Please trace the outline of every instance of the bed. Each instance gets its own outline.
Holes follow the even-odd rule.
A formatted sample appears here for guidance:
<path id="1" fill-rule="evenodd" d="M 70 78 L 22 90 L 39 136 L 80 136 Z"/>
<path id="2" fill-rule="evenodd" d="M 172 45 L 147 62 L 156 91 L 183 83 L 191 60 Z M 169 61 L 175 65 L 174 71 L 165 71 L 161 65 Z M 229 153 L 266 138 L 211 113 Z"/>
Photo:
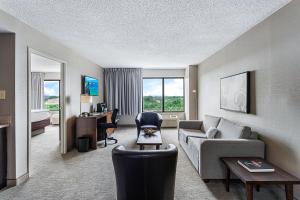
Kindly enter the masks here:
<path id="1" fill-rule="evenodd" d="M 39 109 L 41 110 L 31 110 L 31 124 L 32 136 L 34 136 L 45 132 L 45 127 L 49 125 L 50 125 L 50 119 L 51 115 L 49 111 L 50 110 L 43 109 Z"/>

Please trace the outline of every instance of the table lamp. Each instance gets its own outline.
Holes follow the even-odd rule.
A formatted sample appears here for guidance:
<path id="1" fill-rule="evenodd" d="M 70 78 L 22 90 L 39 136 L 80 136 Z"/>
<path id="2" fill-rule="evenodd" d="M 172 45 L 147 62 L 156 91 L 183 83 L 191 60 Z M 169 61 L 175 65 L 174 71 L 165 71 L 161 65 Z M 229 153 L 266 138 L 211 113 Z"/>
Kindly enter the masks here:
<path id="1" fill-rule="evenodd" d="M 88 104 L 88 113 L 90 110 L 90 105 L 92 102 L 92 97 L 88 95 L 84 94 L 80 96 L 80 115 L 82 112 L 82 105 L 84 105 Z"/>

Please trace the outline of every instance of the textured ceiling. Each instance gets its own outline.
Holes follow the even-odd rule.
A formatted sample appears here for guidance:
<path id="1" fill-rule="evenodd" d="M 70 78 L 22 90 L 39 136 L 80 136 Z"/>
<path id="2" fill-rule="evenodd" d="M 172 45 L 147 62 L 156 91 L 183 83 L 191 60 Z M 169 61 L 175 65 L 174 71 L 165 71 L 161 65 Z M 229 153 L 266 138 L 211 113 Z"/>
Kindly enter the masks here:
<path id="1" fill-rule="evenodd" d="M 60 69 L 61 63 L 55 61 L 41 56 L 35 54 L 31 54 L 31 71 L 34 72 L 60 72 Z"/>
<path id="2" fill-rule="evenodd" d="M 133 67 L 156 68 L 183 68 L 190 64 L 197 64 L 214 53 L 289 2 L 289 0 L 173 0 L 0 0 L 0 8 L 33 27 L 74 50 L 100 65 L 104 67 Z"/>

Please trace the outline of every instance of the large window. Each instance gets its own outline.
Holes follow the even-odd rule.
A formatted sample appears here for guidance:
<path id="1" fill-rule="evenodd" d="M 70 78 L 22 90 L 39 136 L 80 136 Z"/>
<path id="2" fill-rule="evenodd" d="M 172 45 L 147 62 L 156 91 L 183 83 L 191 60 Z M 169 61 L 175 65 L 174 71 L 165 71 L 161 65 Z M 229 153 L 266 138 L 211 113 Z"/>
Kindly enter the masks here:
<path id="1" fill-rule="evenodd" d="M 143 78 L 143 111 L 166 112 L 184 112 L 184 78 Z"/>
<path id="2" fill-rule="evenodd" d="M 58 80 L 52 80 L 50 81 L 44 81 L 44 107 L 45 109 L 49 109 L 51 111 L 58 111 L 59 109 L 59 93 L 60 81 Z"/>

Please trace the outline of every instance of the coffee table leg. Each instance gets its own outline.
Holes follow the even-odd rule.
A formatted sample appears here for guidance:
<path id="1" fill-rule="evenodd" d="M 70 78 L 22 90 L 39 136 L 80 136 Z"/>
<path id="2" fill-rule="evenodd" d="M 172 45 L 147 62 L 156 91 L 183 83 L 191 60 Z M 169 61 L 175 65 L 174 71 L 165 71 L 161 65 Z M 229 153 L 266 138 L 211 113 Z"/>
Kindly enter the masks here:
<path id="1" fill-rule="evenodd" d="M 285 187 L 286 196 L 286 200 L 293 200 L 293 185 L 291 184 L 286 184 Z"/>
<path id="2" fill-rule="evenodd" d="M 140 145 L 140 150 L 144 150 L 144 145 Z"/>
<path id="3" fill-rule="evenodd" d="M 226 191 L 229 192 L 230 176 L 230 170 L 227 166 L 226 168 Z"/>
<path id="4" fill-rule="evenodd" d="M 159 150 L 160 149 L 160 145 L 156 145 L 156 150 Z"/>
<path id="5" fill-rule="evenodd" d="M 247 200 L 253 200 L 253 185 L 251 184 L 246 184 L 246 188 Z"/>

